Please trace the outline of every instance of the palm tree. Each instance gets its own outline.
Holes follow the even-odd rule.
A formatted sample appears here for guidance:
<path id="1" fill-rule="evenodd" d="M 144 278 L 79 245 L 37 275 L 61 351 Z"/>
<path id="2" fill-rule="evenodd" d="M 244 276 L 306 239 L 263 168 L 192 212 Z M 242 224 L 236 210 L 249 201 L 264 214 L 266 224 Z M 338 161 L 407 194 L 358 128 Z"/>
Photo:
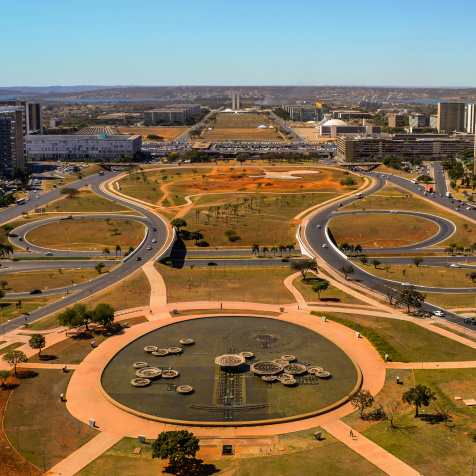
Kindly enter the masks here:
<path id="1" fill-rule="evenodd" d="M 290 256 L 291 249 L 292 250 L 296 249 L 295 248 L 294 244 L 290 243 L 292 244 L 287 244 L 287 246 L 286 246 L 288 250 Z"/>
<path id="2" fill-rule="evenodd" d="M 259 252 L 259 245 L 257 243 L 253 243 L 251 248 L 254 255 L 255 254 L 258 252 Z"/>
<path id="3" fill-rule="evenodd" d="M 282 258 L 283 255 L 283 251 L 287 250 L 286 249 L 286 246 L 282 244 L 281 243 L 278 247 L 279 250 Z"/>
<path id="4" fill-rule="evenodd" d="M 6 245 L 4 245 L 3 248 L 4 255 L 8 258 L 10 254 L 13 254 L 14 252 L 13 246 L 8 244 Z"/>
<path id="5" fill-rule="evenodd" d="M 105 256 L 110 254 L 110 249 L 107 247 L 106 246 L 103 250 L 104 257 Z"/>
<path id="6" fill-rule="evenodd" d="M 263 256 L 265 257 L 267 251 L 269 250 L 267 246 L 263 246 L 262 250 L 263 252 Z"/>
<path id="7" fill-rule="evenodd" d="M 121 252 L 121 248 L 119 244 L 116 244 L 115 247 L 116 258 L 117 258 L 117 254 L 119 251 L 119 253 Z"/>
<path id="8" fill-rule="evenodd" d="M 362 246 L 360 244 L 356 244 L 354 248 L 354 251 L 359 254 L 363 253 L 362 252 Z"/>

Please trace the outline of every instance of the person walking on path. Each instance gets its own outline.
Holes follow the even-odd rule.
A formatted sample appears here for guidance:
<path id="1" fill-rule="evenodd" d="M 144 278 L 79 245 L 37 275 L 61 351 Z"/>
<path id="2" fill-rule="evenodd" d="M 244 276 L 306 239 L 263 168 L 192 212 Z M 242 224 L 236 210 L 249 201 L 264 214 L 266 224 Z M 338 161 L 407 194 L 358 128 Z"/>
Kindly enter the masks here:
<path id="1" fill-rule="evenodd" d="M 354 437 L 353 432 L 351 428 L 350 432 L 350 436 L 352 440 L 353 439 L 353 435 Z"/>

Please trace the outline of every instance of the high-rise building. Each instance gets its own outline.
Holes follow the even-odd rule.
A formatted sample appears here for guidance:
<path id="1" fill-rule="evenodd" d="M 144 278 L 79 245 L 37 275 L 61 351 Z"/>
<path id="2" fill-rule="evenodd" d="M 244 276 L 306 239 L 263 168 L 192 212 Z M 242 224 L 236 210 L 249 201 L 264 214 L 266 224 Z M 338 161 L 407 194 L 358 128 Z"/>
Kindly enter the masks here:
<path id="1" fill-rule="evenodd" d="M 0 107 L 0 174 L 10 174 L 15 166 L 23 167 L 24 163 L 23 123 L 23 107 Z"/>
<path id="2" fill-rule="evenodd" d="M 287 111 L 292 121 L 299 122 L 315 121 L 319 121 L 323 119 L 323 109 L 314 105 L 282 105 L 282 109 Z"/>
<path id="3" fill-rule="evenodd" d="M 23 107 L 23 123 L 24 135 L 35 134 L 43 134 L 42 113 L 42 108 L 40 103 L 31 102 L 27 101 L 15 100 L 5 100 L 0 102 L 0 106 Z"/>
<path id="4" fill-rule="evenodd" d="M 240 96 L 239 92 L 235 91 L 233 91 L 231 96 L 232 102 L 232 110 L 234 110 L 238 111 L 240 108 Z"/>
<path id="5" fill-rule="evenodd" d="M 444 132 L 448 133 L 453 132 L 465 132 L 465 103 L 448 103 L 440 102 L 438 105 L 438 132 Z"/>
<path id="6" fill-rule="evenodd" d="M 426 119 L 425 115 L 419 114 L 411 114 L 413 115 L 409 115 L 409 126 L 413 128 L 418 128 L 425 127 L 426 123 Z"/>
<path id="7" fill-rule="evenodd" d="M 476 130 L 476 103 L 470 103 L 467 105 L 466 122 L 466 132 L 473 134 L 475 134 Z"/>
<path id="8" fill-rule="evenodd" d="M 399 114 L 391 113 L 388 116 L 388 126 L 393 128 L 398 127 L 403 127 L 404 125 L 404 120 L 403 115 Z"/>
<path id="9" fill-rule="evenodd" d="M 431 115 L 430 118 L 429 122 L 429 126 L 434 129 L 437 129 L 438 127 L 438 116 L 436 115 Z"/>

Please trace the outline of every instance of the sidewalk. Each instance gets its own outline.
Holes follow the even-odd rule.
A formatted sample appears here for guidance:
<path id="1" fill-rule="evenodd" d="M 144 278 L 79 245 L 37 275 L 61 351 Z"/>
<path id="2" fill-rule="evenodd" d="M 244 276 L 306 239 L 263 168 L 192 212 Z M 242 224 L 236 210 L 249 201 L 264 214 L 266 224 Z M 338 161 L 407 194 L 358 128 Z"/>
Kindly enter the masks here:
<path id="1" fill-rule="evenodd" d="M 351 449 L 372 463 L 390 476 L 420 476 L 420 473 L 359 433 L 338 419 L 322 426 L 322 428 L 328 432 Z M 349 437 L 352 430 L 353 438 Z"/>

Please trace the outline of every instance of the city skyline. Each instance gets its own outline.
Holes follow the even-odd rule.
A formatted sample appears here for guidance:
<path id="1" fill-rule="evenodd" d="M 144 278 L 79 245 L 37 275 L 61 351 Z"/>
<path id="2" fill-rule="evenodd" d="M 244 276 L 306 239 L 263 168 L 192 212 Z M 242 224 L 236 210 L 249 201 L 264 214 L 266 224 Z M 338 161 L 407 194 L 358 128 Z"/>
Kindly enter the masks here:
<path id="1" fill-rule="evenodd" d="M 282 0 L 258 2 L 244 1 L 232 7 L 213 0 L 197 3 L 187 0 L 158 6 L 151 0 L 138 0 L 133 7 L 123 0 L 99 3 L 85 0 L 79 4 L 67 4 L 54 0 L 40 5 L 21 0 L 4 6 L 0 22 L 7 47 L 3 52 L 4 67 L 0 73 L 0 84 L 5 87 L 97 84 L 102 85 L 221 85 L 225 86 L 296 85 L 321 85 L 419 87 L 471 87 L 476 67 L 466 60 L 471 56 L 471 19 L 476 8 L 470 1 L 459 2 L 457 10 L 450 10 L 441 2 L 401 2 L 396 6 L 367 1 L 358 4 L 345 0 L 340 2 L 338 11 L 332 4 L 304 1 L 292 8 Z"/>

